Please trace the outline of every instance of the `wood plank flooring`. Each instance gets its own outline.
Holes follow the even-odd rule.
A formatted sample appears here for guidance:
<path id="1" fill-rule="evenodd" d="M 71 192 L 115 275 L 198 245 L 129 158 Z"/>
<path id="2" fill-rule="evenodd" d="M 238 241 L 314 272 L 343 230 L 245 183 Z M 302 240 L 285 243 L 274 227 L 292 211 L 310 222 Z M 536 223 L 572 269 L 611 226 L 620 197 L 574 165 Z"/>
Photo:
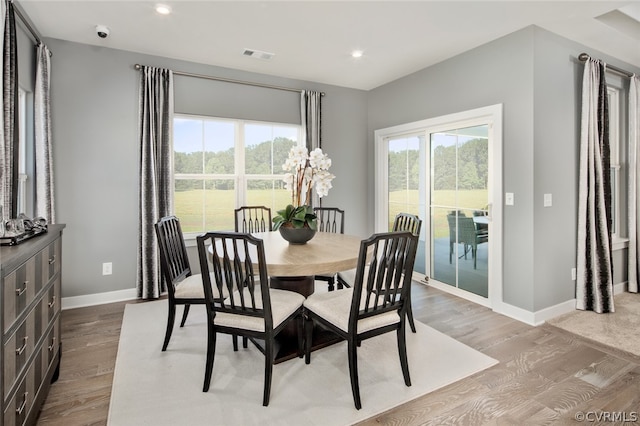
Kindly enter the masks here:
<path id="1" fill-rule="evenodd" d="M 492 312 L 488 309 L 424 285 L 416 284 L 412 290 L 414 314 L 416 319 L 500 361 L 496 366 L 363 422 L 360 425 L 526 425 L 579 424 L 574 419 L 576 412 L 602 411 L 626 414 L 627 420 L 640 410 L 640 358 L 587 340 L 548 325 L 533 327 Z M 113 373 L 125 301 L 106 305 L 62 311 L 62 353 L 60 378 L 52 387 L 38 419 L 38 425 L 106 425 Z M 623 422 L 600 422 L 609 425 Z"/>

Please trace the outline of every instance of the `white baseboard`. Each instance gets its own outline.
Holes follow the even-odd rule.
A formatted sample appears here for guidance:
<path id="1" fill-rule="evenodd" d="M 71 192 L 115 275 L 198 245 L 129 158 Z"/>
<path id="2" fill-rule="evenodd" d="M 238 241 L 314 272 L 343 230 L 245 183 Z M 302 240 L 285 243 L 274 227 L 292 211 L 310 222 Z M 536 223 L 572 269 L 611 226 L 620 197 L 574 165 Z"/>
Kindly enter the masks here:
<path id="1" fill-rule="evenodd" d="M 538 326 L 543 324 L 550 319 L 576 310 L 576 298 L 548 307 L 538 311 L 532 312 L 524 309 L 501 301 L 497 306 L 491 307 L 494 312 L 504 315 L 532 326 Z M 454 295 L 478 303 L 469 296 L 470 293 L 462 291 L 450 286 L 444 285 L 438 285 L 434 282 L 426 283 L 422 281 L 422 283 L 439 289 Z M 621 293 L 626 292 L 628 287 L 627 282 L 623 282 L 614 285 L 614 295 Z M 489 307 L 487 302 L 478 304 Z"/>
<path id="2" fill-rule="evenodd" d="M 61 304 L 62 310 L 91 306 L 136 299 L 137 297 L 137 293 L 135 288 L 129 289 L 109 292 L 61 298 Z"/>

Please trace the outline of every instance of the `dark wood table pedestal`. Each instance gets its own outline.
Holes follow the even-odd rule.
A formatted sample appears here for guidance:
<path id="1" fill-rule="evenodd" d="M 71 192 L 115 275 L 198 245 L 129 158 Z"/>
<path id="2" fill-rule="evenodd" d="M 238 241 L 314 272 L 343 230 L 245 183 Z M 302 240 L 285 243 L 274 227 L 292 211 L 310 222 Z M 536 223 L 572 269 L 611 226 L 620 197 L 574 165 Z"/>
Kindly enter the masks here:
<path id="1" fill-rule="evenodd" d="M 280 332 L 277 338 L 278 346 L 275 351 L 276 355 L 274 363 L 275 364 L 298 357 L 298 332 L 296 323 L 292 321 L 284 330 Z M 270 277 L 270 287 L 273 288 L 294 291 L 299 293 L 306 297 L 310 296 L 314 291 L 314 276 L 303 276 L 299 277 Z M 317 326 L 314 327 L 312 351 L 337 343 L 341 340 L 338 336 L 331 332 Z"/>

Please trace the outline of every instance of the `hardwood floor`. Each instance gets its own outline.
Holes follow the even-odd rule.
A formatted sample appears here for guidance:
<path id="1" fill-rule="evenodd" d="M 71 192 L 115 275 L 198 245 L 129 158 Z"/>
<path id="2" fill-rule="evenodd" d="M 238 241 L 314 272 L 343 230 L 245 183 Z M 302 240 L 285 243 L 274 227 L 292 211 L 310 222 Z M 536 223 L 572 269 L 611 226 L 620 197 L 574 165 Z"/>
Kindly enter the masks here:
<path id="1" fill-rule="evenodd" d="M 412 290 L 414 318 L 500 361 L 498 365 L 365 421 L 360 425 L 440 425 L 444 424 L 467 425 L 517 425 L 580 424 L 574 420 L 575 414 L 604 411 L 631 420 L 640 410 L 640 358 L 581 338 L 548 325 L 533 327 L 495 313 L 486 308 L 422 285 L 416 285 Z M 53 384 L 39 417 L 38 425 L 106 425 L 112 381 L 119 336 L 125 302 L 106 305 L 62 311 L 62 360 L 59 380 Z M 599 424 L 623 424 L 619 422 L 604 421 Z M 624 424 L 640 424 L 638 420 Z"/>

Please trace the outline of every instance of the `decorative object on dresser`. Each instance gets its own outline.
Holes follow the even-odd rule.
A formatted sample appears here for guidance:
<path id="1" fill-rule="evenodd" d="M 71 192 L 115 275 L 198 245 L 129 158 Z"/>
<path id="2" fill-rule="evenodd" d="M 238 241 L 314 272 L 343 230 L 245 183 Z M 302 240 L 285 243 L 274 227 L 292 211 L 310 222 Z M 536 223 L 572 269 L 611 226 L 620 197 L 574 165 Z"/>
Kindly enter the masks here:
<path id="1" fill-rule="evenodd" d="M 0 246 L 7 246 L 20 244 L 20 243 L 29 239 L 47 232 L 47 220 L 41 217 L 33 219 L 28 218 L 25 214 L 20 214 L 17 218 L 6 220 L 8 221 L 0 220 Z"/>
<path id="2" fill-rule="evenodd" d="M 2 295 L 1 311 L 3 349 L 0 353 L 2 368 L 2 425 L 7 426 L 30 424 L 35 424 L 41 406 L 48 394 L 50 383 L 57 379 L 60 365 L 61 256 L 62 245 L 61 240 L 64 225 L 48 225 L 48 231 L 41 236 L 11 247 L 0 247 L 0 280 Z"/>

